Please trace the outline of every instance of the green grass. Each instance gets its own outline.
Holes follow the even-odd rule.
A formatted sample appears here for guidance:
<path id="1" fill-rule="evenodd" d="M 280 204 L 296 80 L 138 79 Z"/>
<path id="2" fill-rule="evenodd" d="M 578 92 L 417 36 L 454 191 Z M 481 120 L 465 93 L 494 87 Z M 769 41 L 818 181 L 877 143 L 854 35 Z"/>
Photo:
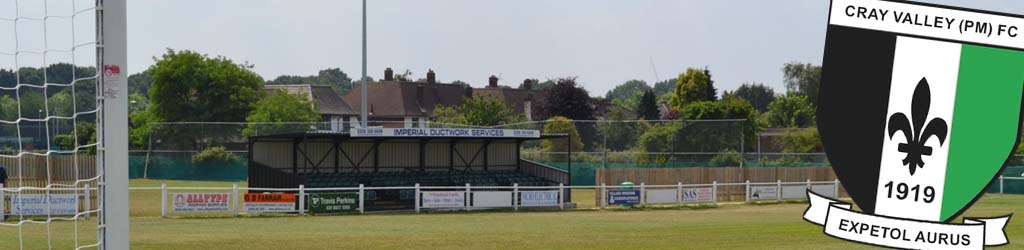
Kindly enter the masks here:
<path id="1" fill-rule="evenodd" d="M 761 205 L 732 204 L 713 208 L 668 208 L 625 211 L 617 210 L 439 213 L 417 214 L 379 214 L 332 216 L 295 216 L 220 218 L 181 218 L 163 219 L 159 217 L 159 191 L 132 191 L 132 246 L 136 249 L 449 249 L 845 249 L 868 249 L 868 247 L 835 239 L 823 234 L 821 228 L 802 220 L 801 216 L 807 205 L 790 203 Z M 989 194 L 968 211 L 966 216 L 995 216 L 1024 211 L 1024 195 L 995 195 Z M 45 225 L 26 225 L 26 249 L 46 249 Z M 0 227 L 0 249 L 17 249 L 17 228 Z M 1024 243 L 1024 221 L 1011 220 L 1006 229 L 1013 242 Z M 55 239 L 70 239 L 73 223 L 55 223 L 50 226 Z M 591 190 L 577 190 L 573 199 L 583 206 L 593 206 L 594 194 Z M 86 241 L 95 239 L 94 219 L 80 224 L 80 239 Z M 167 182 L 172 186 L 229 186 L 233 183 L 215 182 Z M 159 186 L 159 181 L 133 180 L 132 186 Z M 68 240 L 55 240 L 55 249 L 66 249 L 73 243 Z M 1003 249 L 1024 249 L 1024 245 L 1011 245 Z"/>

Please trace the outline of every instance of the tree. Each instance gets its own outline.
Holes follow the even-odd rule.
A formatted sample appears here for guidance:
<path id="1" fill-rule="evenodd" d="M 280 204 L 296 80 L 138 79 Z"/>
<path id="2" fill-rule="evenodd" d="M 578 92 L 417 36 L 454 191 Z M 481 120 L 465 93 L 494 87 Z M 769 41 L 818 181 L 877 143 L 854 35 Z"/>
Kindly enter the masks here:
<path id="1" fill-rule="evenodd" d="M 238 122 L 245 121 L 255 103 L 265 95 L 262 78 L 252 71 L 252 65 L 237 64 L 224 57 L 211 57 L 191 51 L 176 51 L 169 49 L 149 69 L 153 82 L 149 91 L 150 101 L 148 112 L 152 121 L 175 122 Z M 218 131 L 214 128 L 205 128 L 206 135 L 214 135 L 210 137 L 203 137 L 196 127 L 178 126 L 163 132 L 182 136 L 163 138 L 165 143 L 190 144 L 197 149 L 204 148 L 200 143 L 215 143 L 237 132 L 236 128 L 226 129 L 231 131 Z"/>
<path id="2" fill-rule="evenodd" d="M 134 113 L 140 112 L 144 112 L 148 108 L 149 104 L 149 100 L 143 95 L 139 93 L 131 93 L 129 96 L 129 114 Z"/>
<path id="3" fill-rule="evenodd" d="M 815 122 L 815 109 L 806 96 L 795 94 L 789 94 L 778 97 L 769 105 L 768 121 L 771 126 L 776 127 L 806 127 L 813 126 Z"/>
<path id="4" fill-rule="evenodd" d="M 279 76 L 273 80 L 267 82 L 266 85 L 298 85 L 302 84 L 320 86 L 329 86 L 337 93 L 342 96 L 348 93 L 352 89 L 353 80 L 348 75 L 338 68 L 321 69 L 316 76 L 301 76 L 285 75 Z"/>
<path id="5" fill-rule="evenodd" d="M 785 130 L 784 134 L 780 138 L 780 144 L 782 144 L 784 153 L 813 153 L 822 152 L 823 148 L 819 133 L 816 128 L 810 127 L 812 128 L 790 128 Z"/>
<path id="6" fill-rule="evenodd" d="M 594 111 L 591 98 L 585 89 L 577 85 L 575 77 L 562 78 L 557 80 L 555 85 L 547 90 L 548 94 L 540 108 L 540 113 L 537 118 L 542 119 L 557 116 L 561 116 L 573 120 L 595 120 L 594 115 Z M 583 137 L 582 139 L 588 150 L 592 148 L 592 141 L 597 134 L 596 128 L 590 123 L 577 123 L 576 125 L 579 132 Z"/>
<path id="7" fill-rule="evenodd" d="M 152 83 L 152 79 L 150 75 L 150 69 L 142 72 L 130 75 L 128 79 L 129 94 L 139 94 L 143 96 L 148 98 L 148 93 Z"/>
<path id="8" fill-rule="evenodd" d="M 677 78 L 673 78 L 671 79 L 665 80 L 655 83 L 653 90 L 656 96 L 660 96 L 668 94 L 672 92 L 675 88 L 676 83 L 678 79 Z"/>
<path id="9" fill-rule="evenodd" d="M 676 83 L 676 86 L 670 98 L 669 103 L 673 108 L 680 109 L 690 103 L 706 101 L 715 101 L 717 98 L 715 94 L 715 89 L 708 70 L 706 69 L 702 70 L 694 68 L 689 68 L 685 72 L 680 74 Z"/>
<path id="10" fill-rule="evenodd" d="M 213 58 L 191 51 L 175 51 L 170 49 L 149 68 L 153 81 L 150 91 L 150 110 L 159 120 L 170 122 L 192 121 L 213 122 L 235 122 L 244 121 L 250 112 L 252 104 L 257 102 L 264 95 L 262 78 L 252 71 L 252 66 L 236 64 L 224 57 Z"/>
<path id="11" fill-rule="evenodd" d="M 644 92 L 639 103 L 636 109 L 641 119 L 652 120 L 659 119 L 660 113 L 656 100 L 655 94 L 653 91 L 649 90 Z"/>
<path id="12" fill-rule="evenodd" d="M 674 152 L 673 139 L 680 129 L 681 127 L 681 123 L 666 123 L 664 124 L 657 124 L 653 126 L 640 136 L 638 145 L 642 152 L 651 153 L 657 153 Z M 655 163 L 662 164 L 669 161 L 669 156 L 664 154 L 639 154 L 637 161 L 643 163 Z"/>
<path id="13" fill-rule="evenodd" d="M 472 98 L 466 100 L 461 106 L 451 107 L 440 107 L 434 110 L 435 120 L 440 123 L 455 124 L 462 124 L 480 126 L 492 126 L 515 123 L 525 120 L 524 116 L 505 106 L 505 104 L 492 95 L 476 95 Z"/>
<path id="14" fill-rule="evenodd" d="M 812 107 L 816 107 L 818 95 L 818 91 L 820 86 L 822 69 L 821 66 L 801 63 L 791 62 L 784 65 L 782 69 L 784 76 L 784 82 L 789 93 L 795 93 L 801 95 L 806 96 Z"/>
<path id="15" fill-rule="evenodd" d="M 773 89 L 760 83 L 744 83 L 731 94 L 746 100 L 756 109 L 761 112 L 767 111 L 769 105 L 775 98 L 775 93 Z"/>
<path id="16" fill-rule="evenodd" d="M 620 122 L 615 122 L 629 119 L 623 109 L 611 109 L 607 116 L 607 121 L 599 122 L 597 127 L 604 141 L 600 142 L 604 145 L 605 149 L 618 151 L 630 148 L 636 143 L 636 126 L 634 123 Z"/>
<path id="17" fill-rule="evenodd" d="M 267 134 L 295 132 L 305 132 L 310 129 L 308 124 L 266 124 L 269 123 L 311 123 L 320 121 L 320 114 L 314 108 L 313 102 L 306 99 L 306 96 L 298 94 L 292 94 L 279 90 L 273 92 L 253 105 L 253 111 L 245 120 L 250 123 L 243 131 L 243 135 L 250 136 L 261 134 Z"/>
<path id="18" fill-rule="evenodd" d="M 625 107 L 636 107 L 645 92 L 652 90 L 650 86 L 648 86 L 646 82 L 641 80 L 630 80 L 608 91 L 605 98 L 615 103 Z"/>
<path id="19" fill-rule="evenodd" d="M 551 161 L 560 162 L 564 162 L 568 160 L 568 155 L 565 154 L 570 142 L 572 148 L 572 152 L 578 152 L 582 150 L 584 146 L 579 133 L 571 120 L 565 117 L 555 116 L 547 120 L 543 128 L 543 133 L 548 134 L 567 134 L 571 137 L 569 141 L 560 138 L 543 140 L 542 145 L 542 151 L 548 153 L 550 156 Z"/>

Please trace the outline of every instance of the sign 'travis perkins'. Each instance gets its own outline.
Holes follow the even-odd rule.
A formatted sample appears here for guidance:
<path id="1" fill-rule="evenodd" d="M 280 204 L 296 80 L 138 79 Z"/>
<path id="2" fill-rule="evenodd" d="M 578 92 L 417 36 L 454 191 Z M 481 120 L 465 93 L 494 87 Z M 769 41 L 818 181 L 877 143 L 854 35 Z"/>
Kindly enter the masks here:
<path id="1" fill-rule="evenodd" d="M 1009 218 L 965 219 L 965 224 L 948 224 L 976 201 L 1002 170 L 1018 141 L 1024 80 L 1024 41 L 1020 29 L 1024 24 L 1024 17 L 935 5 L 887 1 L 833 0 L 831 4 L 817 114 L 817 123 L 828 158 L 846 190 L 862 212 L 852 211 L 849 205 L 810 193 L 812 204 L 803 218 L 824 227 L 826 235 L 879 246 L 919 249 L 975 249 L 1009 243 L 1002 230 Z"/>

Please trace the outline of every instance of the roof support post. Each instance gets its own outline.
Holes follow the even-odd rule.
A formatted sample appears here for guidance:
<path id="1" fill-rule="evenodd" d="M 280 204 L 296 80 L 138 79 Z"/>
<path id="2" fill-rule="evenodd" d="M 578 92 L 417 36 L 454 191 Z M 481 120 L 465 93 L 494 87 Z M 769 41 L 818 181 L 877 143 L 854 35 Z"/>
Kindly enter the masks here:
<path id="1" fill-rule="evenodd" d="M 333 144 L 332 151 L 334 164 L 334 173 L 339 173 L 340 171 L 340 165 L 339 156 L 340 146 L 342 141 L 338 138 L 334 138 L 333 141 L 334 146 Z"/>
<path id="2" fill-rule="evenodd" d="M 292 174 L 298 174 L 298 148 L 300 140 L 298 138 L 294 138 L 296 139 L 293 139 L 292 148 L 292 160 L 293 170 Z"/>
<path id="3" fill-rule="evenodd" d="M 522 140 L 516 140 L 515 158 L 516 164 L 516 171 L 520 171 L 521 169 L 521 152 Z"/>
<path id="4" fill-rule="evenodd" d="M 482 146 L 483 156 L 483 169 L 484 171 L 488 171 L 489 163 L 488 150 L 489 152 L 489 146 L 492 141 L 490 140 L 485 140 Z"/>
<path id="5" fill-rule="evenodd" d="M 426 171 L 425 167 L 426 163 L 426 149 L 428 141 L 427 139 L 421 139 L 419 143 L 419 169 L 421 172 Z"/>
<path id="6" fill-rule="evenodd" d="M 373 151 L 373 158 L 374 160 L 373 164 L 374 172 L 379 172 L 379 146 L 381 142 L 379 138 L 374 140 Z"/>
<path id="7" fill-rule="evenodd" d="M 453 139 L 452 138 L 449 142 L 449 171 L 454 171 L 454 166 L 455 160 L 454 162 L 455 157 L 455 153 L 457 140 Z"/>

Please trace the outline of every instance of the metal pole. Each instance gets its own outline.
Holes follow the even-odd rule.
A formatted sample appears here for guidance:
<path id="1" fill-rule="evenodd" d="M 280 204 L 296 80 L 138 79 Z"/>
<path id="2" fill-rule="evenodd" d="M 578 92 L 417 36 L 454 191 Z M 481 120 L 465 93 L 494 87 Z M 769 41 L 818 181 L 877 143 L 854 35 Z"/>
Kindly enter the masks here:
<path id="1" fill-rule="evenodd" d="M 364 129 L 368 127 L 367 118 L 368 120 L 367 111 L 367 30 L 366 26 L 367 21 L 366 0 L 363 0 L 362 10 L 363 12 L 362 21 L 362 67 L 361 90 L 361 104 L 360 108 L 361 112 L 361 125 Z"/>
<path id="2" fill-rule="evenodd" d="M 99 249 L 129 249 L 130 228 L 129 230 L 128 153 L 128 110 L 127 79 L 129 71 L 127 61 L 127 0 L 102 0 L 95 11 L 99 29 L 97 33 L 97 66 L 101 71 L 99 83 L 104 96 L 97 101 L 100 112 L 97 127 L 97 140 L 102 143 L 97 148 L 97 165 L 99 204 L 100 212 L 98 218 Z"/>
<path id="3" fill-rule="evenodd" d="M 513 205 L 514 211 L 518 211 L 519 207 L 519 201 L 518 203 L 519 197 L 519 185 L 520 184 L 516 183 L 513 186 L 512 207 Z"/>
<path id="4" fill-rule="evenodd" d="M 167 184 L 162 182 L 161 187 L 161 216 L 162 218 L 166 218 L 168 213 L 167 206 L 167 201 L 168 197 L 167 196 Z"/>
<path id="5" fill-rule="evenodd" d="M 607 197 L 605 193 L 606 191 L 606 185 L 605 183 L 601 183 L 599 194 L 601 197 L 601 203 L 600 205 L 602 209 L 606 208 L 607 201 Z"/>
<path id="6" fill-rule="evenodd" d="M 92 210 L 92 204 L 90 189 L 90 184 L 84 184 L 83 197 L 84 201 L 83 206 L 85 212 L 84 217 L 88 220 L 90 217 L 91 212 L 87 212 Z M 0 221 L 2 221 L 2 217 L 3 209 L 2 210 L 4 200 L 2 195 L 0 195 Z"/>
<path id="7" fill-rule="evenodd" d="M 299 188 L 299 198 L 298 196 L 299 202 L 299 215 L 305 215 L 306 206 L 305 201 L 305 188 L 303 184 L 300 184 L 298 190 Z"/>
<path id="8" fill-rule="evenodd" d="M 359 198 L 359 200 L 358 209 L 361 214 L 365 212 L 365 189 L 364 184 L 359 184 L 358 194 Z"/>
<path id="9" fill-rule="evenodd" d="M 420 185 L 421 184 L 417 183 L 415 185 L 414 200 L 415 198 L 415 212 L 418 213 L 420 212 L 421 203 L 420 196 L 421 198 Z"/>
<path id="10" fill-rule="evenodd" d="M 239 187 L 237 183 L 232 185 L 233 196 L 232 200 L 233 212 L 232 217 L 237 217 L 239 213 Z"/>

